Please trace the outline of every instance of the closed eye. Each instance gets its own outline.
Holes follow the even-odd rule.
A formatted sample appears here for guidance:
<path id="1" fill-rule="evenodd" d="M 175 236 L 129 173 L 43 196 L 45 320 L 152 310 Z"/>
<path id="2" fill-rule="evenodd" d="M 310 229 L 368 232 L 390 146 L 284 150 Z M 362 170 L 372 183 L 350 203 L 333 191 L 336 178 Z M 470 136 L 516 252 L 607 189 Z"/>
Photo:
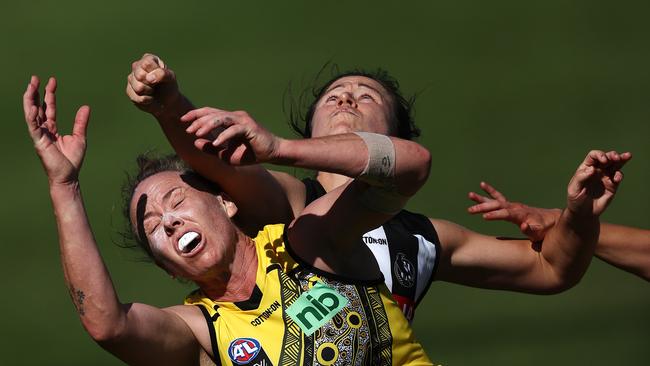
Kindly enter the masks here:
<path id="1" fill-rule="evenodd" d="M 181 197 L 181 198 L 176 201 L 173 205 L 173 208 L 176 208 L 181 205 L 181 204 L 184 200 L 185 199 Z"/>
<path id="2" fill-rule="evenodd" d="M 375 99 L 374 97 L 369 94 L 362 94 L 359 98 L 359 100 L 370 100 L 374 101 Z"/>
<path id="3" fill-rule="evenodd" d="M 172 208 L 176 208 L 183 202 L 185 197 L 184 190 L 179 188 L 180 189 L 175 190 L 172 195 L 170 200 L 171 206 Z"/>
<path id="4" fill-rule="evenodd" d="M 145 230 L 148 234 L 148 235 L 152 235 L 157 229 L 160 225 L 161 220 L 159 219 L 152 218 L 144 222 Z"/>

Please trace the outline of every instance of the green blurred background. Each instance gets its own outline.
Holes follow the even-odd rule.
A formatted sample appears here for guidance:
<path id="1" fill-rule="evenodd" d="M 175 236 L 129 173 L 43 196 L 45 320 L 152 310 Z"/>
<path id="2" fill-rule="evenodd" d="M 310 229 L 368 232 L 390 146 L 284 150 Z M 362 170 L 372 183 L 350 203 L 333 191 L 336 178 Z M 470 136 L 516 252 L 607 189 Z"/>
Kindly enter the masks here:
<path id="1" fill-rule="evenodd" d="M 424 134 L 420 141 L 433 152 L 434 166 L 429 182 L 408 207 L 433 217 L 448 219 L 481 232 L 517 236 L 516 228 L 504 223 L 487 223 L 466 213 L 468 191 L 478 189 L 479 180 L 489 180 L 511 198 L 546 207 L 562 207 L 568 179 L 589 148 L 628 150 L 636 155 L 625 170 L 626 180 L 603 220 L 650 228 L 648 182 L 650 178 L 650 46 L 650 4 L 646 1 L 462 1 L 381 2 L 375 1 L 284 2 L 108 1 L 4 1 L 0 4 L 1 70 L 0 106 L 6 129 L 0 151 L 3 167 L 1 220 L 6 226 L 0 258 L 3 318 L 0 339 L 1 365 L 118 365 L 119 361 L 93 343 L 83 330 L 66 292 L 59 263 L 56 233 L 46 181 L 24 127 L 19 99 L 31 74 L 59 77 L 59 129 L 69 131 L 74 112 L 81 103 L 93 106 L 86 163 L 81 178 L 90 220 L 121 299 L 164 306 L 178 303 L 192 287 L 175 282 L 151 264 L 139 263 L 140 254 L 115 246 L 122 223 L 119 189 L 125 169 L 132 168 L 135 153 L 155 147 L 164 152 L 170 149 L 153 119 L 134 108 L 123 93 L 130 64 L 145 52 L 157 53 L 176 71 L 183 91 L 197 104 L 246 110 L 279 135 L 290 136 L 281 99 L 289 83 L 303 85 L 330 59 L 344 67 L 385 67 L 399 79 L 406 94 L 419 93 L 416 119 Z M 435 282 L 417 314 L 414 328 L 432 359 L 446 365 L 646 365 L 650 364 L 650 287 L 647 282 L 595 260 L 582 282 L 565 294 L 546 297 L 474 289 Z"/>

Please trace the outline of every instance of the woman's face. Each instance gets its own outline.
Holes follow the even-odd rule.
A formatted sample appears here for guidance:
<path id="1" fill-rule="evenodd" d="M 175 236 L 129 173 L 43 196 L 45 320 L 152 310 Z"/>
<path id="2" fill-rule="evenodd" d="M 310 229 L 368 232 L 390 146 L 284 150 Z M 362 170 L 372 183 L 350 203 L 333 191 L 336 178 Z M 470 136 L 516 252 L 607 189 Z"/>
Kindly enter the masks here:
<path id="1" fill-rule="evenodd" d="M 232 261 L 237 237 L 235 228 L 230 219 L 237 212 L 234 204 L 209 191 L 202 182 L 190 175 L 184 175 L 180 172 L 166 171 L 151 176 L 142 181 L 135 189 L 130 208 L 131 222 L 139 236 L 146 239 L 156 261 L 171 274 L 195 281 L 210 275 L 211 272 L 223 270 Z"/>
<path id="2" fill-rule="evenodd" d="M 380 83 L 370 78 L 362 76 L 347 76 L 334 81 L 317 102 L 311 122 L 312 129 L 311 136 L 318 137 L 336 134 L 355 132 L 372 132 L 387 135 L 393 135 L 396 131 L 392 108 L 392 98 Z"/>

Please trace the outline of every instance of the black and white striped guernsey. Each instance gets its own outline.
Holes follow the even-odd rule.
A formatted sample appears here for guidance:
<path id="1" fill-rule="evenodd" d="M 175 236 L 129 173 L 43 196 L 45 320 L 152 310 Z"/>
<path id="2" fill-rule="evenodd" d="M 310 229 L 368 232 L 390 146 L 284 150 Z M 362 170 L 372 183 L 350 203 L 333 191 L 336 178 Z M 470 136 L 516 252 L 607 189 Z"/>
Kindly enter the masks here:
<path id="1" fill-rule="evenodd" d="M 361 240 L 367 245 L 374 255 L 384 276 L 386 284 L 389 290 L 409 321 L 413 319 L 416 307 L 424 296 L 434 278 L 438 263 L 440 248 L 439 239 L 434 227 L 427 216 L 402 210 L 383 225 L 364 234 Z M 326 194 L 325 190 L 317 180 L 310 178 L 302 179 L 306 189 L 306 198 L 305 205 Z"/>

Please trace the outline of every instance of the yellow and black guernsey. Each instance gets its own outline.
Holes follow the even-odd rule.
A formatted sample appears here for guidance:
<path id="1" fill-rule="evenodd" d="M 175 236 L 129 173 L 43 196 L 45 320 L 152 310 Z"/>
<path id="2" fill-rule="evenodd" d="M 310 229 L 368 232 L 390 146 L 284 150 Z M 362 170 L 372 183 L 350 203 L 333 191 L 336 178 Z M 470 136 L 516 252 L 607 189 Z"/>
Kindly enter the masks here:
<path id="1" fill-rule="evenodd" d="M 185 300 L 186 305 L 198 305 L 207 321 L 211 339 L 214 362 L 218 365 L 248 365 L 252 366 L 305 365 L 431 365 L 420 344 L 415 339 L 407 321 L 395 303 L 381 278 L 374 281 L 354 281 L 319 271 L 303 262 L 293 253 L 283 237 L 284 225 L 271 225 L 265 227 L 254 240 L 258 258 L 256 285 L 250 299 L 240 302 L 212 301 L 199 290 L 192 292 Z"/>

